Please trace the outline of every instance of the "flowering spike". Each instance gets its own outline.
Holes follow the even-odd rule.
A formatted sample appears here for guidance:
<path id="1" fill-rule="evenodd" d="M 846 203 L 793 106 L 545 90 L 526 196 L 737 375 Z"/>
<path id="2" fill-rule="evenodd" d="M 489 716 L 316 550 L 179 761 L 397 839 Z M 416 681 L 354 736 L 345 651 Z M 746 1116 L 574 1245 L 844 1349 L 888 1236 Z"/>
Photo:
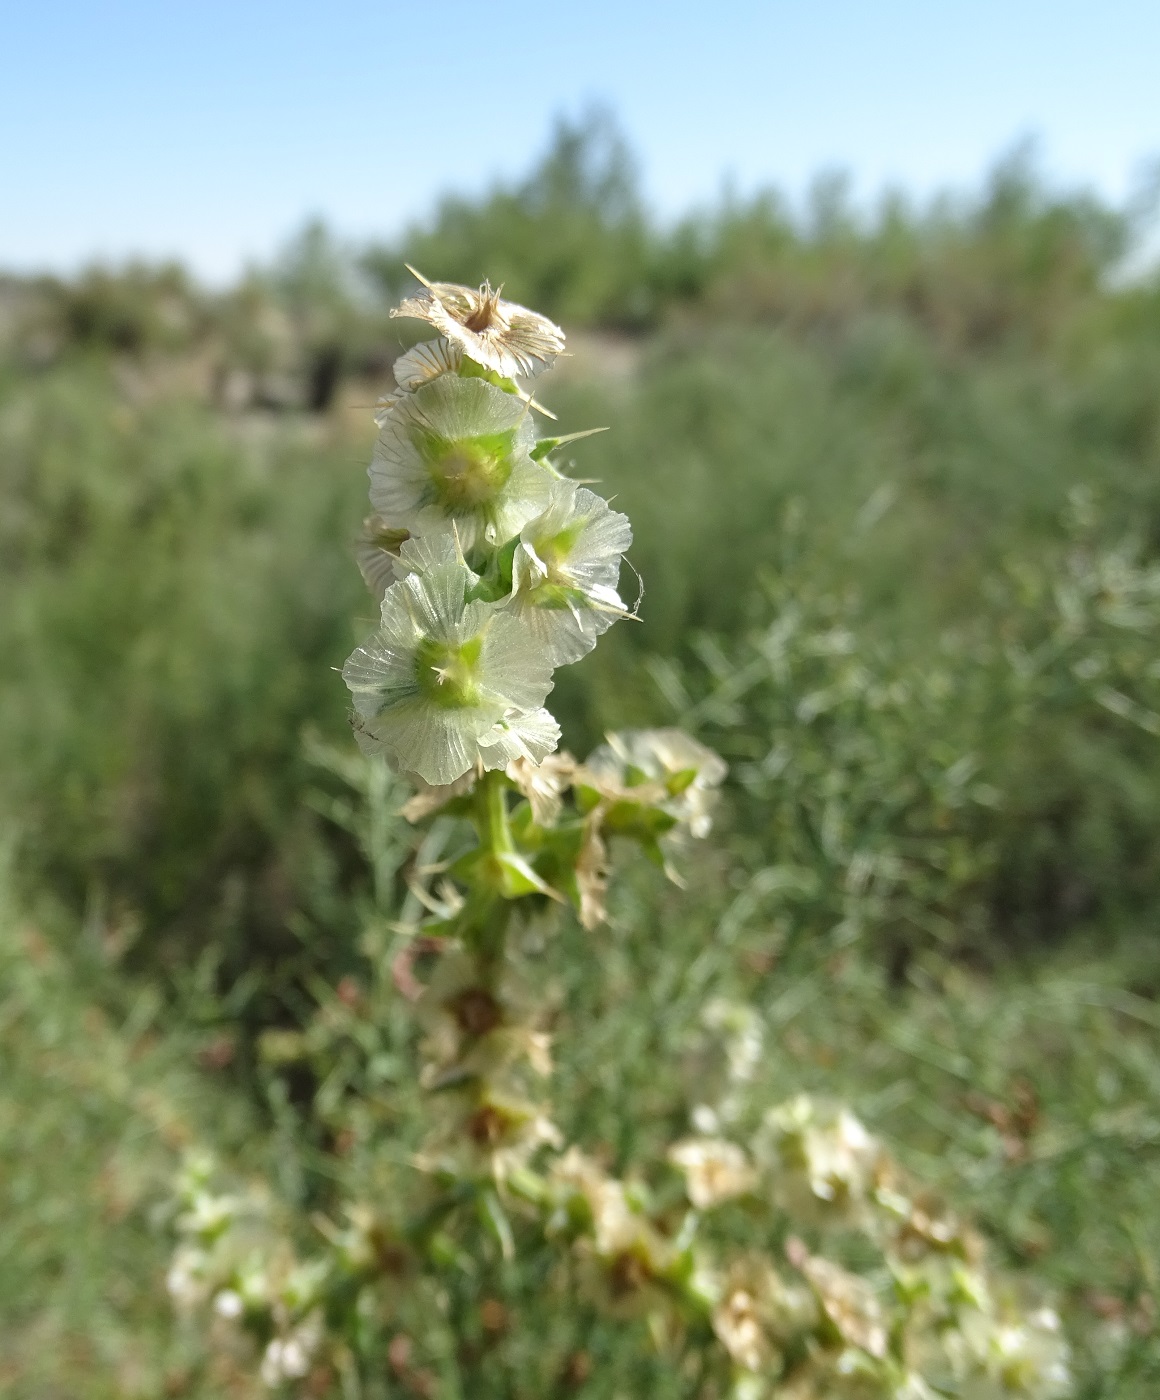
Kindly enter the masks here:
<path id="1" fill-rule="evenodd" d="M 692 837 L 700 838 L 708 834 L 716 791 L 724 779 L 727 766 L 718 755 L 677 728 L 609 733 L 605 744 L 589 755 L 585 773 L 604 800 L 631 800 L 644 783 L 656 791 L 658 801 Z"/>
<path id="2" fill-rule="evenodd" d="M 424 290 L 391 313 L 424 318 L 441 333 L 401 354 L 394 366 L 396 390 L 377 404 L 378 438 L 369 471 L 372 507 L 357 548 L 359 567 L 382 608 L 381 630 L 351 656 L 342 672 L 354 698 L 354 726 L 359 745 L 427 784 L 446 785 L 472 773 L 523 765 L 533 769 L 555 750 L 561 736 L 555 719 L 542 706 L 554 666 L 579 660 L 617 618 L 632 615 L 617 593 L 620 561 L 632 538 L 628 521 L 599 497 L 562 476 L 545 460 L 554 449 L 602 429 L 536 440 L 529 411 L 542 408 L 512 377 L 544 369 L 564 347 L 563 333 L 544 317 L 506 301 L 486 282 L 477 290 L 431 281 L 411 269 Z"/>

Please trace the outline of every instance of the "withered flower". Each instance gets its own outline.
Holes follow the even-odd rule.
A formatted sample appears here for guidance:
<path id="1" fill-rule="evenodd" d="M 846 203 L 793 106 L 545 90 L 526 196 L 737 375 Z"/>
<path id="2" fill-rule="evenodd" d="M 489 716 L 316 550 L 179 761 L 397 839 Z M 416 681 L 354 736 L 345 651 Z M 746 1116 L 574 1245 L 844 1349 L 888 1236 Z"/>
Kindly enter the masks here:
<path id="1" fill-rule="evenodd" d="M 547 368 L 564 349 L 564 332 L 547 318 L 524 307 L 505 300 L 485 282 L 478 290 L 451 283 L 429 282 L 411 267 L 407 268 L 424 286 L 419 294 L 403 301 L 390 315 L 426 320 L 475 362 L 505 377 L 534 375 Z"/>

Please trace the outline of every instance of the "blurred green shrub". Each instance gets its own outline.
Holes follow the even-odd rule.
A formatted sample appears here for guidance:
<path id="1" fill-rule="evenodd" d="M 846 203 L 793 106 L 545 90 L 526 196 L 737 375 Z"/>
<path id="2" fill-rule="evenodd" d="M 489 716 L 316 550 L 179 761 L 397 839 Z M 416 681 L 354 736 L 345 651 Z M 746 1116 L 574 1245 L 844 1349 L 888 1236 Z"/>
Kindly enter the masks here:
<path id="1" fill-rule="evenodd" d="M 606 421 L 614 430 L 577 445 L 575 471 L 613 485 L 635 525 L 634 559 L 648 587 L 643 630 L 614 633 L 607 650 L 620 670 L 624 649 L 639 642 L 651 651 L 671 653 L 694 627 L 731 633 L 744 624 L 756 572 L 791 555 L 841 586 L 854 583 L 885 632 L 929 629 L 972 615 L 984 579 L 1016 551 L 1053 545 L 1072 488 L 1094 488 L 1110 531 L 1134 529 L 1152 546 L 1160 541 L 1160 402 L 1151 388 L 1160 369 L 1160 296 L 1142 293 L 1127 303 L 1105 302 L 1102 322 L 1066 355 L 1006 352 L 949 362 L 917 327 L 898 316 L 854 316 L 826 339 L 726 321 L 672 328 L 646 343 L 622 383 L 572 381 L 550 396 L 566 430 L 583 422 Z M 786 518 L 799 520 L 787 540 Z"/>
<path id="2" fill-rule="evenodd" d="M 211 312 L 210 301 L 180 265 L 173 263 L 152 266 L 138 261 L 119 269 L 96 265 L 85 270 L 74 279 L 44 278 L 37 286 L 40 313 L 26 330 L 42 341 L 41 355 L 51 349 L 76 348 L 92 352 L 121 352 L 135 357 L 188 349 L 206 332 Z"/>
<path id="3" fill-rule="evenodd" d="M 343 705 L 331 667 L 342 661 L 353 633 L 344 611 L 369 613 L 356 572 L 332 542 L 354 534 L 358 480 L 345 468 L 341 441 L 314 443 L 276 428 L 247 441 L 182 399 L 165 398 L 135 406 L 119 401 L 106 366 L 78 362 L 33 380 L 12 377 L 0 384 L 0 449 L 4 464 L 0 565 L 8 605 L 0 622 L 0 790 L 6 817 L 20 828 L 27 880 L 79 909 L 89 903 L 150 932 L 138 953 L 152 965 L 189 960 L 208 944 L 218 947 L 233 977 L 268 948 L 285 956 L 289 927 L 330 879 L 327 852 L 311 836 L 311 816 L 298 800 L 305 781 L 299 734 L 307 719 L 343 726 Z M 341 920 L 340 910 L 328 906 L 326 924 Z"/>
<path id="4" fill-rule="evenodd" d="M 546 150 L 526 176 L 474 197 L 447 195 L 432 214 L 391 241 L 360 248 L 341 242 L 318 220 L 309 221 L 266 268 L 254 269 L 231 291 L 210 294 L 175 265 L 94 266 L 74 278 L 0 287 L 0 344 L 11 339 L 4 303 L 20 303 L 16 339 L 36 364 L 79 348 L 135 356 L 209 350 L 219 363 L 219 378 L 260 363 L 268 382 L 250 387 L 253 402 L 325 408 L 341 376 L 385 370 L 397 341 L 384 312 L 411 283 L 407 262 L 440 279 L 503 282 L 509 297 L 541 307 L 565 325 L 639 334 L 674 318 L 777 325 L 795 336 L 828 337 L 867 317 L 901 321 L 952 362 L 1015 348 L 1023 354 L 1073 348 L 1108 305 L 1108 281 L 1140 245 L 1152 207 L 1146 199 L 1115 209 L 1085 192 L 1056 192 L 1041 178 L 1031 147 L 1018 148 L 996 166 L 981 192 L 941 196 L 922 204 L 890 191 L 873 208 L 857 207 L 841 174 L 822 176 L 797 206 L 771 188 L 743 198 L 728 194 L 666 227 L 648 212 L 636 162 L 612 114 L 599 106 L 557 123 Z M 1119 299 L 1139 303 L 1139 294 L 1129 289 Z M 1146 314 L 1155 333 L 1155 306 Z"/>
<path id="5" fill-rule="evenodd" d="M 863 741 L 907 785 L 907 763 L 929 753 L 974 754 L 980 782 L 1007 794 L 1000 814 L 970 804 L 968 878 L 941 886 L 928 918 L 953 921 L 961 942 L 985 926 L 1058 929 L 1117 907 L 1139 908 L 1157 874 L 1146 836 L 1156 801 L 1149 736 L 1092 699 L 1107 678 L 1081 683 L 1061 660 L 1020 688 L 1003 646 L 1040 656 L 1063 636 L 1058 590 L 1094 588 L 1097 575 L 1069 583 L 1064 559 L 1103 558 L 1131 521 L 1146 561 L 1158 538 L 1156 412 L 1129 332 L 1084 367 L 938 371 L 908 339 L 902 390 L 890 376 L 899 341 L 867 334 L 831 354 L 765 331 L 719 331 L 702 342 L 659 341 L 636 377 L 611 396 L 616 431 L 577 447 L 576 474 L 601 477 L 635 521 L 635 559 L 648 583 L 642 625 L 623 629 L 558 688 L 568 741 L 583 750 L 608 726 L 665 720 L 665 704 L 645 673 L 646 656 L 685 657 L 693 629 L 712 632 L 722 653 L 744 669 L 755 577 L 769 575 L 779 611 L 805 612 L 792 642 L 801 654 L 783 694 L 767 679 L 712 740 L 753 763 L 769 751 L 773 695 L 785 723 L 805 697 L 861 667 L 888 688 L 901 675 L 911 697 L 901 709 L 874 709 L 854 691 L 814 726 L 872 724 Z M 71 903 L 134 911 L 149 937 L 134 954 L 151 962 L 186 961 L 208 942 L 223 951 L 222 976 L 235 979 L 253 960 L 337 967 L 350 880 L 361 878 L 343 841 L 320 833 L 302 798 L 312 783 L 298 737 L 308 722 L 336 739 L 343 731 L 344 697 L 333 673 L 354 636 L 348 615 L 371 616 L 355 568 L 332 542 L 353 537 L 359 516 L 358 445 L 337 416 L 311 428 L 302 418 L 220 419 L 180 395 L 125 401 L 112 366 L 84 359 L 32 376 L 11 369 L 0 381 L 0 569 L 13 603 L 0 620 L 0 799 L 25 830 L 28 874 Z M 909 801 L 885 807 L 888 775 L 869 767 L 858 779 L 849 835 L 911 821 Z M 1103 523 L 1078 545 L 1058 524 L 1068 486 L 1088 480 L 1098 487 Z M 748 798 L 737 825 L 768 840 L 782 779 Z M 842 626 L 858 637 L 854 656 L 808 656 L 803 638 Z M 590 413 L 592 390 L 577 381 L 558 396 L 567 426 Z M 1117 667 L 1134 632 L 1110 623 L 1089 597 Z M 1029 708 L 1043 723 L 1031 744 L 1012 716 Z M 734 417 L 709 412 L 710 389 L 726 397 Z M 933 694 L 931 675 L 952 675 L 951 697 Z M 749 504 L 739 519 L 720 506 L 731 495 Z M 755 343 L 760 370 L 741 373 Z"/>
<path id="6" fill-rule="evenodd" d="M 526 178 L 512 186 L 500 186 L 479 200 L 450 195 L 442 200 L 433 218 L 406 231 L 395 245 L 372 248 L 365 255 L 366 269 L 380 283 L 386 301 L 395 301 L 412 280 L 404 265 L 409 262 L 433 278 L 474 285 L 488 278 L 495 287 L 503 283 L 507 297 L 570 324 L 597 324 L 629 329 L 649 324 L 660 310 L 653 264 L 660 253 L 657 235 L 646 217 L 635 164 L 610 113 L 596 107 L 577 121 L 559 120 L 547 152 Z"/>
<path id="7" fill-rule="evenodd" d="M 945 348 L 971 354 L 1014 342 L 1026 347 L 1047 344 L 1100 294 L 1104 278 L 1134 243 L 1144 208 L 1116 211 L 1084 192 L 1056 194 L 1040 179 L 1032 147 L 1020 147 L 998 163 L 979 196 L 936 198 L 924 207 L 893 191 L 872 212 L 856 209 L 841 173 L 816 179 L 801 210 L 770 188 L 745 199 L 729 195 L 665 228 L 648 215 L 634 159 L 610 112 L 596 106 L 576 120 L 560 119 L 544 156 L 522 181 L 498 185 L 482 197 L 447 196 L 431 217 L 364 255 L 366 267 L 391 300 L 408 284 L 407 261 L 433 276 L 469 283 L 502 282 L 511 298 L 540 307 L 564 323 L 630 330 L 650 327 L 673 308 L 691 308 L 730 320 L 770 322 L 823 332 L 870 311 L 903 315 Z"/>
<path id="8" fill-rule="evenodd" d="M 735 906 L 739 917 L 763 912 L 788 948 L 816 938 L 840 946 L 869 935 L 901 973 L 914 948 L 933 943 L 961 955 L 1057 933 L 1084 920 L 1139 917 L 1149 909 L 1160 874 L 1153 834 L 1160 819 L 1160 793 L 1153 779 L 1160 733 L 1160 565 L 1141 554 L 1139 541 L 1103 544 L 1089 495 L 1075 493 L 1068 540 L 1055 550 L 1017 557 L 1003 575 L 989 579 L 979 618 L 937 638 L 887 637 L 868 627 L 853 598 L 832 592 L 803 569 L 774 574 L 767 581 L 764 625 L 737 642 L 701 635 L 691 665 L 655 659 L 652 673 L 680 717 L 731 759 L 738 788 L 737 845 L 752 873 Z"/>
<path id="9" fill-rule="evenodd" d="M 237 1149 L 254 1132 L 254 1116 L 241 1098 L 216 1093 L 191 1060 L 211 1043 L 201 1034 L 165 1025 L 164 1002 L 155 989 L 117 982 L 95 936 L 66 958 L 13 902 L 7 849 L 0 849 L 0 1392 L 9 1400 L 43 1400 L 82 1395 L 88 1400 L 143 1400 L 165 1394 L 203 1397 L 258 1394 L 241 1372 L 201 1375 L 198 1349 L 174 1331 L 161 1284 L 167 1264 L 167 1238 L 156 1211 L 184 1148 L 212 1126 L 218 1141 Z"/>

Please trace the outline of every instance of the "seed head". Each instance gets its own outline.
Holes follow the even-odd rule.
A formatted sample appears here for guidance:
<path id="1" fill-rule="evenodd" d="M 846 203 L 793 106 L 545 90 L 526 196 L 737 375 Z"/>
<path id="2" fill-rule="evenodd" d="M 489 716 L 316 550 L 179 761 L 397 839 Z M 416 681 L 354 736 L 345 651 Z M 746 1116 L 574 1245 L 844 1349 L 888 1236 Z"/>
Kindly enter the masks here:
<path id="1" fill-rule="evenodd" d="M 408 268 L 424 286 L 419 294 L 405 300 L 390 315 L 423 319 L 477 363 L 505 377 L 532 376 L 549 367 L 565 346 L 564 332 L 548 318 L 504 299 L 485 282 L 478 290 L 451 283 L 430 283 L 412 268 Z"/>

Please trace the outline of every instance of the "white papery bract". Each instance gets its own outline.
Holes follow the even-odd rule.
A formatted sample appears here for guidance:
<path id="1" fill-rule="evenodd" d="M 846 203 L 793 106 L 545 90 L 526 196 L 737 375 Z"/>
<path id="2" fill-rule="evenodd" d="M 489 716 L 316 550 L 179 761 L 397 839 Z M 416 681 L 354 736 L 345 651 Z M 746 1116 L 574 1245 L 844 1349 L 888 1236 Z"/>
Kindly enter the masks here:
<path id="1" fill-rule="evenodd" d="M 782 1205 L 803 1217 L 818 1203 L 833 1213 L 857 1214 L 862 1212 L 874 1187 L 883 1154 L 882 1148 L 853 1113 L 842 1106 L 802 1094 L 769 1110 L 755 1144 L 756 1155 L 774 1172 L 774 1195 Z"/>
<path id="2" fill-rule="evenodd" d="M 611 510 L 602 498 L 572 482 L 560 479 L 553 481 L 548 508 L 523 527 L 513 560 L 513 591 L 510 606 L 556 664 L 568 664 L 579 659 L 594 647 L 599 636 L 629 611 L 617 593 L 621 557 L 631 543 L 632 533 L 627 516 Z"/>
<path id="3" fill-rule="evenodd" d="M 412 392 L 433 379 L 447 373 L 458 374 L 463 358 L 462 348 L 444 337 L 417 344 L 396 360 L 393 366 L 393 375 L 400 391 Z"/>
<path id="4" fill-rule="evenodd" d="M 451 283 L 429 283 L 416 273 L 425 286 L 417 296 L 405 300 L 390 315 L 425 320 L 477 363 L 506 377 L 534 375 L 549 366 L 565 347 L 564 332 L 548 318 L 512 302 L 505 301 L 486 283 L 477 290 Z"/>
<path id="5" fill-rule="evenodd" d="M 365 583 L 379 604 L 386 590 L 395 579 L 400 547 L 408 538 L 408 531 L 390 527 L 379 515 L 370 515 L 365 520 L 355 545 L 355 558 Z"/>
<path id="6" fill-rule="evenodd" d="M 441 337 L 415 345 L 394 363 L 393 372 L 396 383 L 395 391 L 379 399 L 376 405 L 375 421 L 380 428 L 385 424 L 394 408 L 405 396 L 442 375 L 454 375 L 466 378 L 481 378 L 511 394 L 549 417 L 555 417 L 512 378 L 502 376 L 465 356 L 460 345 Z M 571 436 L 578 437 L 589 435 L 582 433 Z"/>
<path id="7" fill-rule="evenodd" d="M 364 751 L 384 754 L 395 769 L 417 775 L 430 784 L 450 784 L 479 763 L 485 768 L 502 767 L 510 759 L 502 736 L 539 709 L 551 687 L 551 667 L 516 620 L 491 603 L 465 600 L 477 578 L 457 556 L 455 538 L 446 535 L 404 545 L 400 556 L 405 566 L 419 567 L 385 590 L 380 631 L 349 657 L 342 674 L 353 696 L 356 734 Z M 541 720 L 528 720 L 535 731 L 545 733 Z"/>
<path id="8" fill-rule="evenodd" d="M 377 512 L 394 526 L 415 533 L 454 525 L 465 550 L 479 543 L 491 545 L 508 540 L 545 508 L 555 477 L 529 455 L 535 440 L 526 405 L 516 396 L 480 379 L 444 373 L 398 398 L 384 420 L 369 471 L 371 502 Z"/>
<path id="9" fill-rule="evenodd" d="M 526 713 L 511 711 L 501 719 L 490 733 L 479 741 L 485 768 L 500 768 L 521 758 L 538 765 L 555 750 L 561 737 L 560 725 L 545 707 Z"/>
<path id="10" fill-rule="evenodd" d="M 455 529 L 443 529 L 408 538 L 400 544 L 394 567 L 396 580 L 401 580 L 412 574 L 424 574 L 438 569 L 443 566 L 456 565 L 466 568 L 467 586 L 469 592 L 479 581 L 478 575 L 466 566 L 459 537 Z"/>
<path id="11" fill-rule="evenodd" d="M 380 398 L 376 403 L 375 422 L 381 429 L 402 397 L 443 374 L 457 374 L 463 361 L 462 350 L 442 337 L 436 340 L 420 343 L 399 357 L 392 366 L 397 390 Z"/>

